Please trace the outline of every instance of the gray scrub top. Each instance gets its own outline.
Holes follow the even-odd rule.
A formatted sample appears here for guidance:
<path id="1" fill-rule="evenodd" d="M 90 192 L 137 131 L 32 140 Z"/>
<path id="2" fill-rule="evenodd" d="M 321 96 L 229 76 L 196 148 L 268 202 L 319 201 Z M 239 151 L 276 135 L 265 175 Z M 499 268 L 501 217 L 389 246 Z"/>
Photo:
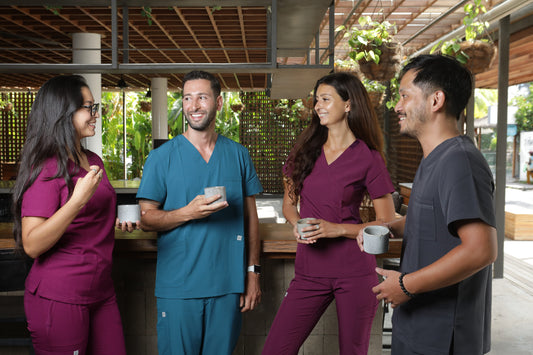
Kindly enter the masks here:
<path id="1" fill-rule="evenodd" d="M 467 136 L 458 136 L 445 141 L 438 146 L 421 162 L 414 179 L 405 228 L 400 272 L 414 272 L 436 261 L 461 242 L 455 230 L 455 222 L 468 219 L 479 219 L 490 225 L 495 226 L 493 203 L 494 184 L 492 174 L 485 159 Z M 453 340 L 454 354 L 470 355 L 487 353 L 490 349 L 491 297 L 492 266 L 490 265 L 468 278 L 454 285 L 430 292 L 419 294 L 412 299 L 395 309 L 393 317 L 393 331 L 398 338 L 412 349 L 425 355 L 438 354 L 448 355 Z"/>

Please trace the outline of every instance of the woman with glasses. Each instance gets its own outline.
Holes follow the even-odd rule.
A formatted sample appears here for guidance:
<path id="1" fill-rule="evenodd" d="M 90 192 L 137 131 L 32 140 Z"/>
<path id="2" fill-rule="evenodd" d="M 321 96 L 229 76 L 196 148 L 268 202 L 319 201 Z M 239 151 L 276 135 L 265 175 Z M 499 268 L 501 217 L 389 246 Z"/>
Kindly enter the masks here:
<path id="1" fill-rule="evenodd" d="M 94 136 L 99 107 L 85 81 L 80 75 L 54 77 L 45 83 L 37 94 L 28 118 L 26 142 L 22 151 L 20 167 L 13 195 L 14 221 L 14 236 L 18 246 L 35 261 L 26 280 L 24 302 L 28 326 L 36 354 L 125 354 L 125 346 L 121 322 L 111 275 L 112 257 L 114 238 L 116 194 L 106 175 L 103 163 L 98 155 L 84 148 L 81 144 L 82 138 Z M 132 231 L 134 227 L 130 224 L 122 228 Z"/>

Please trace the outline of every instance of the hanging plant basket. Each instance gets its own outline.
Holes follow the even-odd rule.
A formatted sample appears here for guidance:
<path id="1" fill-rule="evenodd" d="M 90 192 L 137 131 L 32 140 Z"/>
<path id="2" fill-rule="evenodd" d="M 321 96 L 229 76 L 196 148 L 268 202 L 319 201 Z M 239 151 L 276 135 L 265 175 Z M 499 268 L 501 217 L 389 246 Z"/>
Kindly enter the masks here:
<path id="1" fill-rule="evenodd" d="M 13 108 L 13 106 L 11 102 L 7 102 L 9 103 L 6 103 L 4 107 L 3 107 L 0 109 L 4 112 L 8 112 L 12 110 Z"/>
<path id="2" fill-rule="evenodd" d="M 400 68 L 401 56 L 401 45 L 396 42 L 392 42 L 386 43 L 379 47 L 381 51 L 379 64 L 377 64 L 373 61 L 368 61 L 363 59 L 358 62 L 361 71 L 367 79 L 378 81 L 386 81 L 392 79 Z"/>
<path id="3" fill-rule="evenodd" d="M 311 117 L 312 113 L 311 109 L 305 108 L 299 108 L 297 112 L 297 116 L 300 120 L 305 121 L 309 119 Z"/>
<path id="4" fill-rule="evenodd" d="M 273 110 L 274 113 L 279 116 L 280 115 L 284 114 L 285 112 L 286 114 L 287 109 L 283 107 L 274 107 Z"/>
<path id="5" fill-rule="evenodd" d="M 237 113 L 241 112 L 244 108 L 244 105 L 242 104 L 233 104 L 231 105 L 230 106 L 230 107 L 232 111 Z"/>
<path id="6" fill-rule="evenodd" d="M 314 98 L 313 96 L 309 96 L 309 97 L 301 99 L 302 103 L 304 107 L 310 110 L 312 110 L 314 106 Z"/>
<path id="7" fill-rule="evenodd" d="M 384 98 L 384 92 L 374 91 L 368 91 L 368 93 L 371 103 L 374 108 L 381 106 L 383 98 Z"/>
<path id="8" fill-rule="evenodd" d="M 473 74 L 477 74 L 481 73 L 485 71 L 489 68 L 493 61 L 496 56 L 496 48 L 493 43 L 478 40 L 474 41 L 465 41 L 460 44 L 462 50 L 468 57 L 467 63 L 465 65 Z"/>
<path id="9" fill-rule="evenodd" d="M 144 112 L 150 112 L 152 107 L 151 106 L 151 102 L 149 101 L 141 101 L 140 104 L 140 110 Z"/>

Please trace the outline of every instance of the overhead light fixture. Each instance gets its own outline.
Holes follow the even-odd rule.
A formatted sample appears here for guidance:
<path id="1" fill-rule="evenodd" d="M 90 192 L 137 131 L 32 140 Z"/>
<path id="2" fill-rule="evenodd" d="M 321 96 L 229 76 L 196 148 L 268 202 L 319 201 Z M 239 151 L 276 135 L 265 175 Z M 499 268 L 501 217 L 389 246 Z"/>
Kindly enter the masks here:
<path id="1" fill-rule="evenodd" d="M 124 80 L 122 74 L 121 77 L 119 81 L 118 81 L 116 86 L 120 88 L 121 89 L 123 89 L 129 86 L 127 84 Z"/>
<path id="2" fill-rule="evenodd" d="M 148 88 L 146 93 L 145 98 L 151 98 L 151 92 L 150 88 Z"/>

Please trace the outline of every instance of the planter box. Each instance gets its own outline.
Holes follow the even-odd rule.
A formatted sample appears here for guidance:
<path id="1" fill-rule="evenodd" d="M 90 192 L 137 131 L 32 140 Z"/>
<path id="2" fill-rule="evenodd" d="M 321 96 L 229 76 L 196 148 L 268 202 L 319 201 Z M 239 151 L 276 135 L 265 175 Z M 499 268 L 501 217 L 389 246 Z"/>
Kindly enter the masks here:
<path id="1" fill-rule="evenodd" d="M 511 212 L 505 211 L 505 237 L 515 240 L 533 240 L 533 214 L 519 214 Z"/>

